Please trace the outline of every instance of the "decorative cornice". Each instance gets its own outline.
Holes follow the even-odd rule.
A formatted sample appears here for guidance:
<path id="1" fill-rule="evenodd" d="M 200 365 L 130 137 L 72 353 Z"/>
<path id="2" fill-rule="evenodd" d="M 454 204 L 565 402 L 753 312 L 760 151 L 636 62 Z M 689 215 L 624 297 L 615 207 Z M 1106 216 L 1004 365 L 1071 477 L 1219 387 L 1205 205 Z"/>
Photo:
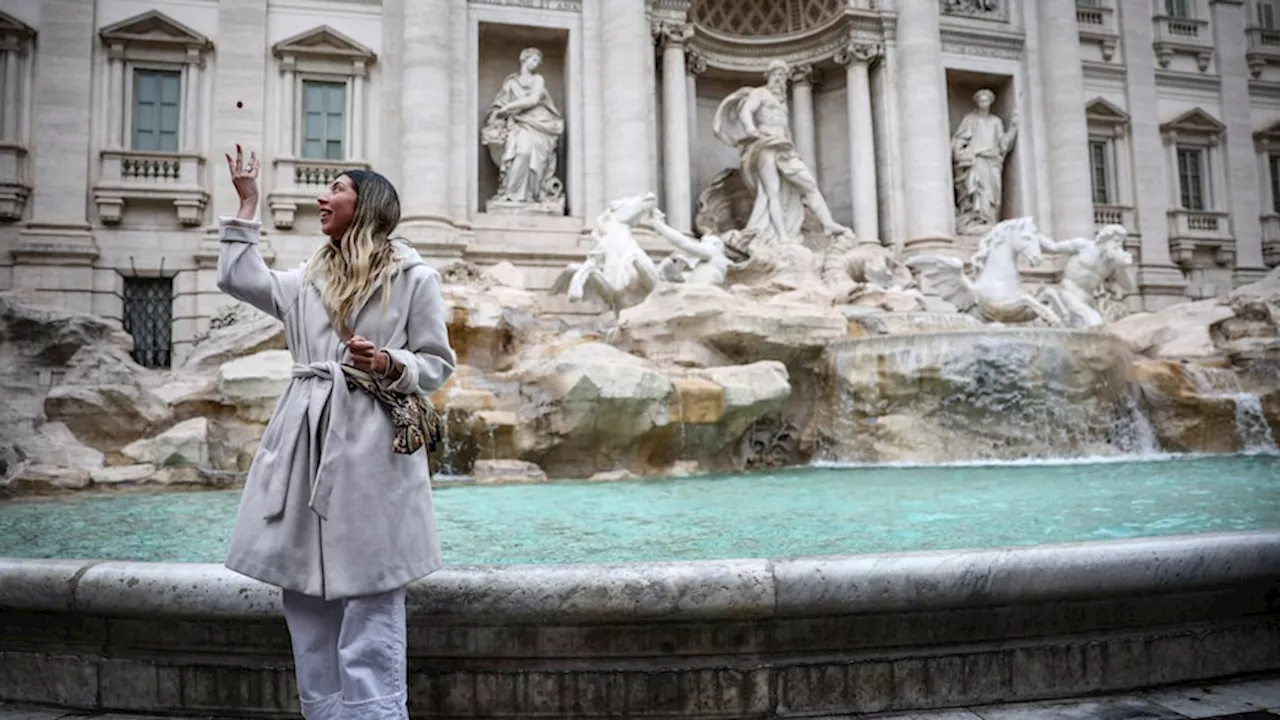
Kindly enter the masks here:
<path id="1" fill-rule="evenodd" d="M 782 60 L 790 65 L 815 64 L 830 60 L 852 41 L 870 43 L 884 43 L 886 34 L 892 35 L 893 15 L 881 11 L 848 10 L 828 23 L 803 34 L 783 36 L 743 37 L 724 35 L 696 24 L 691 50 L 698 51 L 710 67 L 736 72 L 756 73 L 763 72 L 771 61 Z"/>
<path id="2" fill-rule="evenodd" d="M 212 42 L 202 34 L 156 10 L 152 10 L 131 17 L 103 28 L 98 33 L 107 46 L 149 45 L 153 46 L 180 47 L 197 50 L 202 52 L 212 48 Z"/>
<path id="3" fill-rule="evenodd" d="M 949 16 L 977 20 L 1005 23 L 1009 22 L 1009 12 L 1007 0 L 940 0 L 940 11 L 943 17 Z"/>
<path id="4" fill-rule="evenodd" d="M 540 10 L 546 10 L 581 13 L 582 0 L 467 0 L 473 4 L 482 4 L 511 7 L 516 7 Z M 406 0 L 412 2 L 417 0 Z"/>
<path id="5" fill-rule="evenodd" d="M 1251 80 L 1249 83 L 1249 93 L 1250 97 L 1254 98 L 1276 100 L 1280 100 L 1280 83 L 1269 81 Z"/>
<path id="6" fill-rule="evenodd" d="M 1157 69 L 1155 73 L 1157 87 L 1196 91 L 1221 92 L 1221 78 L 1216 74 L 1199 74 Z"/>

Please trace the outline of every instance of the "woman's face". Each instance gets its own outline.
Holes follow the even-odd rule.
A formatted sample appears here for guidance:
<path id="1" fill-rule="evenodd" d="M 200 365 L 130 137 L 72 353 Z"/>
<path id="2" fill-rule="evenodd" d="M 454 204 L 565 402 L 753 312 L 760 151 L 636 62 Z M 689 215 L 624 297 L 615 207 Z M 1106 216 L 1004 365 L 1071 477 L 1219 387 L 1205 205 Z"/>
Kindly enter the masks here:
<path id="1" fill-rule="evenodd" d="M 531 53 L 523 60 L 522 65 L 526 71 L 532 71 L 536 69 L 540 63 L 540 59 L 537 54 Z"/>
<path id="2" fill-rule="evenodd" d="M 322 232 L 331 239 L 340 240 L 351 225 L 355 214 L 357 195 L 353 182 L 347 175 L 339 175 L 318 198 L 320 220 Z"/>

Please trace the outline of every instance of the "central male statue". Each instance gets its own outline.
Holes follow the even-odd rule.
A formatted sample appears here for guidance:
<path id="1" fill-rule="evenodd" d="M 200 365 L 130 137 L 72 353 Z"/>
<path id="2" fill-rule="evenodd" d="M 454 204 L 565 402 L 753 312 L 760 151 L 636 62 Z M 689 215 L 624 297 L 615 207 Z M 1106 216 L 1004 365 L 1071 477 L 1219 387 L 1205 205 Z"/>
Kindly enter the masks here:
<path id="1" fill-rule="evenodd" d="M 813 174 L 797 153 L 790 131 L 786 98 L 789 67 L 784 61 L 773 61 L 768 66 L 765 86 L 741 88 L 727 96 L 718 107 L 712 130 L 722 142 L 739 149 L 743 181 L 756 193 L 753 209 L 744 232 L 783 241 L 801 241 L 806 208 L 812 212 L 824 231 L 831 235 L 852 235 L 852 231 L 834 220 Z"/>

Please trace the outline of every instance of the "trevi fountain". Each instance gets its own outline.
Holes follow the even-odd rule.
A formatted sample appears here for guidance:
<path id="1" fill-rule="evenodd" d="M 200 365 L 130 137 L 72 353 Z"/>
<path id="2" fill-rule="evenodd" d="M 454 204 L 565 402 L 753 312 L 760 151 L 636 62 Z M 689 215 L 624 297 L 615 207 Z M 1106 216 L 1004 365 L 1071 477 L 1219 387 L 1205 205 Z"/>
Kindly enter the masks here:
<path id="1" fill-rule="evenodd" d="M 913 166 L 942 172 L 899 180 L 945 191 L 947 206 L 905 206 L 906 228 L 944 216 L 952 237 L 888 230 L 860 203 L 888 168 L 855 142 L 884 133 L 850 99 L 852 207 L 833 202 L 813 150 L 812 98 L 796 99 L 803 72 L 783 57 L 753 58 L 689 144 L 695 152 L 733 158 L 690 193 L 689 180 L 666 173 L 663 186 L 584 179 L 573 133 L 599 134 L 545 66 L 567 61 L 546 43 L 506 51 L 510 65 L 490 78 L 469 143 L 479 157 L 483 214 L 508 236 L 548 232 L 589 195 L 599 207 L 572 252 L 535 282 L 522 262 L 448 257 L 449 240 L 414 213 L 422 192 L 406 185 L 405 235 L 441 268 L 459 370 L 433 397 L 441 433 L 430 455 L 452 567 L 423 581 L 412 602 L 413 704 L 443 717 L 685 717 L 794 717 L 1055 697 L 1280 668 L 1274 582 L 1280 565 L 1275 486 L 1280 415 L 1280 267 L 1210 297 L 1147 304 L 1131 229 L 1053 212 L 1053 235 L 1020 193 L 1036 176 L 1007 165 L 1026 139 L 997 88 L 966 84 L 950 136 L 912 147 Z M 4 389 L 0 462 L 0 557 L 1 582 L 0 699 L 103 709 L 290 716 L 289 674 L 277 664 L 282 638 L 271 591 L 216 567 L 236 494 L 292 365 L 277 321 L 225 299 L 169 369 L 142 366 L 132 338 L 111 318 L 58 306 L 20 288 L 0 293 L 0 374 Z M 1132 504 L 1157 503 L 1148 518 L 1071 526 L 1114 492 Z M 1248 516 L 1225 524 L 1211 514 L 1180 526 L 1177 505 L 1203 494 Z M 852 44 L 834 51 L 854 88 L 879 49 Z M 691 41 L 687 25 L 657 28 L 663 49 Z M 151 622 L 170 622 L 178 657 L 148 635 Z M 270 205 L 277 230 L 305 220 L 302 213 Z M 665 141 L 664 163 L 689 166 L 689 149 Z M 862 510 L 837 522 L 818 512 L 827 503 Z M 662 108 L 690 102 L 678 76 Z M 971 21 L 986 3 L 942 3 Z M 1244 483 L 1214 490 L 1209 475 Z M 127 525 L 84 529 L 99 517 Z M 636 162 L 622 147 L 608 161 Z"/>

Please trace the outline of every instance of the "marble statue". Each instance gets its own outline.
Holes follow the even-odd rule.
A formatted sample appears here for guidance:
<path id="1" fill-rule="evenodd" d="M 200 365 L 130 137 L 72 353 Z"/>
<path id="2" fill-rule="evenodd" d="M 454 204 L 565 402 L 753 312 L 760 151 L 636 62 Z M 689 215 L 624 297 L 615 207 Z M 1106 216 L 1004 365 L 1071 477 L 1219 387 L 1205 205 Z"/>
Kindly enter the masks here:
<path id="1" fill-rule="evenodd" d="M 983 15 L 995 13 L 1000 9 L 997 0 L 943 0 L 943 12 L 948 14 L 965 15 Z"/>
<path id="2" fill-rule="evenodd" d="M 977 108 L 964 117 L 952 137 L 951 141 L 957 212 L 957 229 L 961 234 L 982 232 L 999 222 L 1002 202 L 1004 163 L 1016 137 L 1016 124 L 1011 122 L 1007 131 L 1000 117 L 989 111 L 996 97 L 993 91 L 984 88 L 976 92 L 973 98 Z"/>
<path id="3" fill-rule="evenodd" d="M 713 119 L 713 131 L 719 140 L 739 150 L 742 179 L 754 193 L 754 205 L 743 233 L 770 236 L 786 241 L 801 242 L 806 209 L 812 213 L 824 232 L 830 235 L 852 235 L 852 231 L 834 220 L 813 174 L 798 154 L 791 135 L 786 97 L 789 68 L 784 61 L 772 61 L 768 67 L 765 86 L 740 88 L 726 97 L 719 106 Z"/>
<path id="4" fill-rule="evenodd" d="M 506 77 L 489 108 L 481 134 L 483 144 L 487 146 L 492 160 L 499 170 L 498 191 L 488 205 L 487 210 L 531 210 L 553 214 L 564 214 L 563 184 L 556 176 L 558 143 L 565 130 L 565 123 L 546 87 L 543 77 L 535 71 L 542 61 L 542 52 L 535 48 L 527 48 L 520 53 L 520 70 Z"/>
<path id="5" fill-rule="evenodd" d="M 822 254 L 820 274 L 823 280 L 836 296 L 838 302 L 847 302 L 856 298 L 857 294 L 866 290 L 889 292 L 906 292 L 914 286 L 915 279 L 910 270 L 894 256 L 892 249 L 878 244 L 856 243 L 843 239 L 833 240 Z"/>
<path id="6" fill-rule="evenodd" d="M 726 254 L 725 242 L 717 234 L 704 234 L 699 240 L 688 237 L 668 225 L 662 212 L 655 209 L 650 215 L 650 227 L 678 249 L 658 265 L 659 274 L 666 280 L 673 282 L 719 286 L 724 284 L 731 263 Z"/>
<path id="7" fill-rule="evenodd" d="M 1058 242 L 1046 237 L 1041 238 L 1040 246 L 1047 253 L 1068 255 L 1061 283 L 1041 290 L 1040 299 L 1057 313 L 1069 327 L 1092 328 L 1118 319 L 1128 310 L 1120 302 L 1129 293 L 1137 291 L 1136 280 L 1133 275 L 1134 259 L 1123 247 L 1128 234 L 1126 228 L 1120 225 L 1107 225 L 1098 230 L 1094 238 L 1077 238 Z"/>
<path id="8" fill-rule="evenodd" d="M 660 281 L 659 271 L 652 259 L 639 245 L 633 233 L 635 227 L 652 218 L 656 208 L 656 196 L 652 192 L 611 201 L 608 209 L 598 217 L 592 233 L 593 244 L 584 263 L 570 263 L 560 274 L 549 291 L 553 295 L 564 293 L 573 302 L 598 300 L 615 313 L 643 302 Z"/>
<path id="9" fill-rule="evenodd" d="M 1020 323 L 1041 320 L 1054 327 L 1066 324 L 1058 314 L 1022 289 L 1017 261 L 1022 256 L 1034 267 L 1042 261 L 1042 236 L 1029 216 L 999 222 L 984 235 L 971 261 L 977 277 L 970 281 L 962 261 L 952 257 L 936 255 L 922 255 L 911 258 L 906 263 L 909 268 L 919 272 L 926 285 L 925 292 L 934 291 L 943 299 L 953 304 L 962 312 L 972 310 L 985 322 Z"/>

